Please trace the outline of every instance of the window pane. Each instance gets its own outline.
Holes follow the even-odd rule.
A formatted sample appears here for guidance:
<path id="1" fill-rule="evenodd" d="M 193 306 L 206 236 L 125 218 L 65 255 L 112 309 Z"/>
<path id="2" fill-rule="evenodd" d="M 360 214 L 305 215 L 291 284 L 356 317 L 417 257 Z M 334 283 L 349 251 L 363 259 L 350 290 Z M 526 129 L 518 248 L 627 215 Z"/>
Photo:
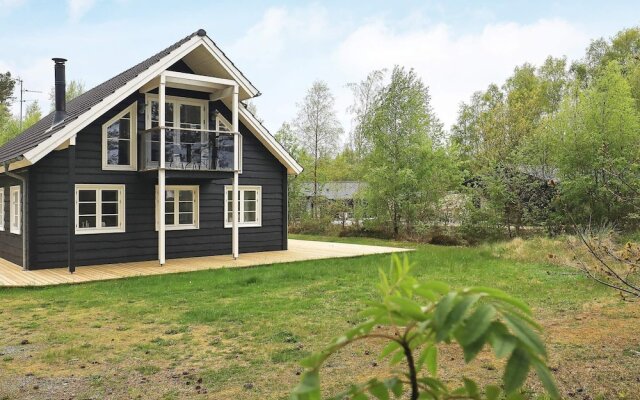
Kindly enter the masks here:
<path id="1" fill-rule="evenodd" d="M 165 216 L 165 225 L 174 225 L 174 214 L 172 213 L 166 213 Z"/>
<path id="2" fill-rule="evenodd" d="M 233 215 L 232 212 L 228 212 L 227 215 L 227 221 L 228 223 L 232 223 L 233 219 Z"/>
<path id="3" fill-rule="evenodd" d="M 193 212 L 193 203 L 191 202 L 180 202 L 179 205 L 179 212 Z"/>
<path id="4" fill-rule="evenodd" d="M 116 190 L 103 190 L 102 193 L 102 201 L 105 202 L 109 202 L 118 201 L 118 191 Z"/>
<path id="5" fill-rule="evenodd" d="M 247 200 L 256 200 L 257 196 L 257 192 L 254 190 L 246 190 L 248 191 L 244 191 L 244 199 Z"/>
<path id="6" fill-rule="evenodd" d="M 102 214 L 105 215 L 117 215 L 118 213 L 118 204 L 116 203 L 103 203 L 102 206 Z"/>
<path id="7" fill-rule="evenodd" d="M 172 200 L 171 202 L 167 202 L 165 205 L 165 212 L 168 213 L 173 213 L 174 211 L 175 204 Z"/>
<path id="8" fill-rule="evenodd" d="M 193 191 L 189 190 L 183 190 L 179 192 L 179 200 L 182 201 L 193 201 L 194 196 L 193 195 Z"/>
<path id="9" fill-rule="evenodd" d="M 82 202 L 95 202 L 96 200 L 96 191 L 94 190 L 79 190 L 79 201 Z"/>
<path id="10" fill-rule="evenodd" d="M 245 200 L 244 203 L 244 210 L 247 211 L 256 211 L 256 201 L 249 201 Z"/>
<path id="11" fill-rule="evenodd" d="M 96 216 L 80 216 L 79 219 L 79 228 L 95 228 L 96 226 Z"/>
<path id="12" fill-rule="evenodd" d="M 191 213 L 180 213 L 179 216 L 179 224 L 193 224 L 193 214 Z"/>
<path id="13" fill-rule="evenodd" d="M 181 127 L 186 128 L 200 129 L 202 120 L 201 113 L 201 107 L 199 106 L 181 104 L 180 107 L 180 119 Z"/>
<path id="14" fill-rule="evenodd" d="M 118 138 L 120 133 L 120 119 L 109 126 L 107 128 L 107 138 L 109 139 Z"/>
<path id="15" fill-rule="evenodd" d="M 175 198 L 175 191 L 173 190 L 167 190 L 165 193 L 165 199 L 168 203 L 169 201 L 173 202 Z"/>
<path id="16" fill-rule="evenodd" d="M 94 203 L 80 203 L 79 206 L 79 215 L 95 215 L 96 213 L 96 204 Z"/>
<path id="17" fill-rule="evenodd" d="M 256 222 L 257 218 L 257 213 L 255 212 L 244 212 L 244 222 Z"/>
<path id="18" fill-rule="evenodd" d="M 110 216 L 102 216 L 102 222 L 101 226 L 105 228 L 112 227 L 117 227 L 118 225 L 118 217 L 117 215 L 114 215 Z"/>
<path id="19" fill-rule="evenodd" d="M 130 165 L 130 141 L 128 140 L 119 140 L 118 143 L 118 164 L 121 165 Z"/>

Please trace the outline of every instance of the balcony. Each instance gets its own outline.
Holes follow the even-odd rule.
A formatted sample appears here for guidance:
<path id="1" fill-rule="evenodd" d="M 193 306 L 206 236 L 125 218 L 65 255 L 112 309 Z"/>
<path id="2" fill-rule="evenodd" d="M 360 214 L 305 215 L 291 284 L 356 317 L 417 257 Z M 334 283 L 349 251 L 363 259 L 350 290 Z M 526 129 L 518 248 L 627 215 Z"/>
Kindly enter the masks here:
<path id="1" fill-rule="evenodd" d="M 234 135 L 238 133 L 231 132 L 180 128 L 181 129 L 165 128 L 165 166 L 167 170 L 194 171 L 219 171 L 230 172 L 234 171 Z M 140 133 L 141 144 L 140 149 L 141 171 L 157 170 L 159 166 L 160 154 L 160 128 L 156 127 Z M 241 147 L 241 135 L 238 142 Z"/>

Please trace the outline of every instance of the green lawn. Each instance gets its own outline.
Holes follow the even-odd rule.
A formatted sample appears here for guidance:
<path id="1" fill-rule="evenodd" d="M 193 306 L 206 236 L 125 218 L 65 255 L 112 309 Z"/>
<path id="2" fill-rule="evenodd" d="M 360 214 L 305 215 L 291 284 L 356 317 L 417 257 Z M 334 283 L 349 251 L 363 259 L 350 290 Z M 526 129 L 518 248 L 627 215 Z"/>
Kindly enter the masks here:
<path id="1" fill-rule="evenodd" d="M 34 289 L 0 289 L 0 398 L 48 398 L 71 394 L 78 398 L 97 397 L 184 398 L 194 396 L 205 398 L 286 398 L 287 391 L 298 379 L 297 361 L 308 353 L 321 347 L 355 321 L 364 302 L 376 296 L 377 269 L 389 266 L 390 255 L 314 261 L 241 269 L 214 270 Z M 528 302 L 541 320 L 572 319 L 574 314 L 584 312 L 586 304 L 595 304 L 635 316 L 636 309 L 629 310 L 617 303 L 613 293 L 565 269 L 539 263 L 519 263 L 494 257 L 488 250 L 420 245 L 410 256 L 418 278 L 444 280 L 456 286 L 486 285 L 500 288 Z M 369 366 L 376 358 L 368 352 L 361 354 L 347 354 L 328 370 L 329 387 L 334 387 L 360 365 Z M 335 239 L 355 243 L 392 245 L 387 241 L 363 239 Z M 382 368 L 358 369 L 358 376 L 364 377 L 384 372 Z M 630 350 L 639 343 L 624 343 Z"/>

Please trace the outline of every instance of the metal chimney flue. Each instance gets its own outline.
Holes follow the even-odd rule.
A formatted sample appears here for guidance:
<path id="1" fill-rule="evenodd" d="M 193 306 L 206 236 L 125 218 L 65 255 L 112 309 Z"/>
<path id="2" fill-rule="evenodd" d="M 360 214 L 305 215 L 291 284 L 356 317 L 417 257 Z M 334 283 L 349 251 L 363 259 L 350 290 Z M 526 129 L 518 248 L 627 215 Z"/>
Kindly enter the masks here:
<path id="1" fill-rule="evenodd" d="M 54 63 L 55 83 L 55 111 L 52 126 L 55 126 L 64 120 L 66 116 L 66 84 L 65 63 L 67 60 L 63 58 L 53 58 Z"/>

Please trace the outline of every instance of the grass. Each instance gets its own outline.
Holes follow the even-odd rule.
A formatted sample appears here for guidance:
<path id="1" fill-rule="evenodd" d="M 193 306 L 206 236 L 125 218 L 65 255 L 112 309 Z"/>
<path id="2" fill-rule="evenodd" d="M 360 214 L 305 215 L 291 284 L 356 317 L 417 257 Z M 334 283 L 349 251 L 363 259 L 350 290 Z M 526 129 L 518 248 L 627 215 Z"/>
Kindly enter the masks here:
<path id="1" fill-rule="evenodd" d="M 390 255 L 376 255 L 349 259 L 320 260 L 242 269 L 228 269 L 144 277 L 77 285 L 18 289 L 0 289 L 0 351 L 3 360 L 0 370 L 0 398 L 17 398 L 26 394 L 17 388 L 26 375 L 51 383 L 29 393 L 30 398 L 57 398 L 71 390 L 79 397 L 112 397 L 185 398 L 201 396 L 209 398 L 283 399 L 299 377 L 298 361 L 353 325 L 365 302 L 376 297 L 377 270 L 389 266 Z M 591 378 L 577 379 L 573 370 L 567 369 L 567 382 L 562 382 L 565 365 L 606 365 L 607 360 L 594 348 L 610 338 L 611 332 L 588 332 L 597 339 L 591 342 L 579 334 L 593 325 L 614 327 L 620 339 L 612 348 L 630 375 L 640 367 L 635 351 L 640 345 L 636 334 L 627 333 L 639 314 L 637 307 L 621 304 L 613 293 L 570 271 L 544 262 L 514 261 L 504 251 L 497 255 L 494 247 L 458 248 L 406 244 L 373 239 L 312 237 L 318 240 L 333 240 L 353 243 L 413 246 L 416 250 L 411 256 L 418 278 L 443 280 L 455 286 L 485 285 L 500 288 L 528 302 L 547 329 L 560 339 L 551 341 L 552 348 L 563 358 L 551 360 L 559 366 L 561 385 L 566 391 L 577 390 L 576 385 L 594 385 L 588 389 L 592 397 L 602 393 L 620 395 L 640 390 L 640 383 L 609 381 L 606 374 L 590 373 Z M 376 343 L 365 343 L 337 358 L 325 372 L 330 389 L 339 388 L 346 378 L 364 379 L 386 373 L 384 367 L 375 365 Z M 451 376 L 461 371 L 491 381 L 499 378 L 499 363 L 486 357 L 471 369 L 456 364 L 460 359 L 452 352 Z M 20 346 L 22 339 L 28 339 L 29 345 Z"/>

